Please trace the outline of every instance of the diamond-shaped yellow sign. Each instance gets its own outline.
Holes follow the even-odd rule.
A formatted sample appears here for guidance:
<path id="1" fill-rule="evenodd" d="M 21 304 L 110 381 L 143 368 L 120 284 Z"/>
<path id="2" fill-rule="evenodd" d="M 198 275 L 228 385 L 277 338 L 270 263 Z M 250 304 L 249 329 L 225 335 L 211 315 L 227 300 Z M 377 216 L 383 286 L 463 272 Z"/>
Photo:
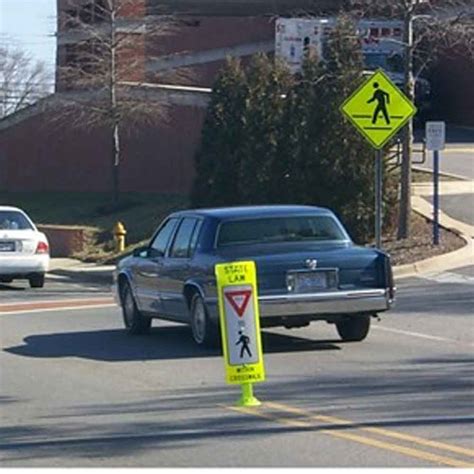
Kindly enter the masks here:
<path id="1" fill-rule="evenodd" d="M 408 121 L 416 112 L 416 107 L 391 80 L 382 70 L 378 70 L 359 87 L 341 106 L 341 110 L 359 131 L 371 144 L 376 149 L 382 148 Z"/>

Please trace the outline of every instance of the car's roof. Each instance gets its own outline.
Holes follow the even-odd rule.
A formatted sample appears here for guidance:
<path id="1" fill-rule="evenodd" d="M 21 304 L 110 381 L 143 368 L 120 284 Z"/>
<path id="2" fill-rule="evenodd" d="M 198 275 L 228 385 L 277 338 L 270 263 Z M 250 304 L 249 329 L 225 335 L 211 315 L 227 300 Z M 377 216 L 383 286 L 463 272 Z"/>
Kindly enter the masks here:
<path id="1" fill-rule="evenodd" d="M 0 204 L 0 211 L 15 211 L 23 213 L 25 212 L 21 209 L 16 207 L 8 206 L 1 206 Z"/>
<path id="2" fill-rule="evenodd" d="M 247 206 L 229 207 L 215 208 L 193 209 L 177 212 L 172 215 L 176 216 L 187 215 L 191 214 L 220 219 L 245 218 L 262 217 L 275 217 L 302 214 L 328 214 L 332 212 L 325 208 L 301 205 L 257 205 L 255 206 Z"/>

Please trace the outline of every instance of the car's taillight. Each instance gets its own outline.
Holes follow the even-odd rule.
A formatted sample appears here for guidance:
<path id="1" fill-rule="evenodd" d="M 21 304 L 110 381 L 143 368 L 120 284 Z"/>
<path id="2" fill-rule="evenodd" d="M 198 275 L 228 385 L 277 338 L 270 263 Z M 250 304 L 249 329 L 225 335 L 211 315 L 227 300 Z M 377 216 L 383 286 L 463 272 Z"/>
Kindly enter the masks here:
<path id="1" fill-rule="evenodd" d="M 47 243 L 42 241 L 40 241 L 37 246 L 36 250 L 36 254 L 48 254 L 49 252 L 49 247 Z"/>

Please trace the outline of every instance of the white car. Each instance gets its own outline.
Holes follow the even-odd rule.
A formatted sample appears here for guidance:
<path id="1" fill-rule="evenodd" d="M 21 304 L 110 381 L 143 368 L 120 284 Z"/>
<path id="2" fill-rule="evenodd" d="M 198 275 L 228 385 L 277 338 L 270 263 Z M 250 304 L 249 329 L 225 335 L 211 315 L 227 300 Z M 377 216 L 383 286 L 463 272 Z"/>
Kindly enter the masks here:
<path id="1" fill-rule="evenodd" d="M 45 275 L 49 267 L 49 244 L 47 238 L 43 233 L 39 232 L 34 224 L 23 210 L 13 207 L 0 206 L 0 282 L 4 282 L 9 283 L 16 279 L 28 279 L 32 288 L 39 288 L 44 286 Z"/>

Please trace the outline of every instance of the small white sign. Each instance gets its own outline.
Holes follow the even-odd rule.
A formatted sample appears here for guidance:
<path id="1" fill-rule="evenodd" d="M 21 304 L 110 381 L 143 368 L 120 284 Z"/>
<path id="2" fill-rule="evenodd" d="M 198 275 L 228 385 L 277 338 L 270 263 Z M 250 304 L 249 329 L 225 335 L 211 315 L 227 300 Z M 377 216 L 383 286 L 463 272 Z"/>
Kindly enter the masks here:
<path id="1" fill-rule="evenodd" d="M 445 146 L 445 122 L 440 121 L 434 122 L 426 122 L 426 126 L 425 130 L 426 134 L 426 146 L 427 150 L 434 151 L 444 150 Z"/>

